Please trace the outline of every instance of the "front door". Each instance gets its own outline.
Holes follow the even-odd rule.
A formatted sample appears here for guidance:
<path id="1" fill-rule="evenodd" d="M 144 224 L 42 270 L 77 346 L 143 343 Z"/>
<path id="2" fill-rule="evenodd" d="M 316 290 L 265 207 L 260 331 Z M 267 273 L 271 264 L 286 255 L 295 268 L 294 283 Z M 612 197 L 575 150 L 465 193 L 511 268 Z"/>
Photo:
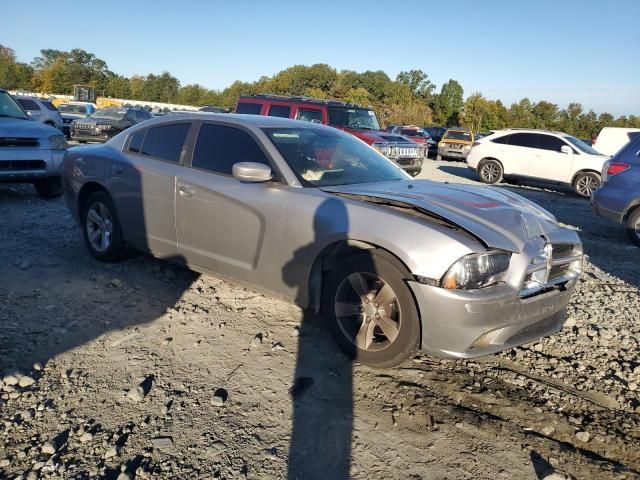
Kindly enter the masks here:
<path id="1" fill-rule="evenodd" d="M 572 169 L 573 158 L 575 154 L 570 146 L 561 139 L 552 135 L 542 134 L 538 134 L 538 147 L 530 165 L 530 176 L 558 182 L 571 182 L 570 176 Z M 571 153 L 563 153 L 561 150 L 563 146 L 569 147 Z"/>
<path id="2" fill-rule="evenodd" d="M 191 168 L 185 168 L 177 180 L 176 211 L 176 222 L 179 254 L 183 256 L 187 262 L 224 275 L 258 285 L 277 285 L 282 274 L 269 266 L 281 260 L 274 258 L 281 250 L 284 231 L 287 187 L 277 182 L 253 183 L 240 182 L 232 176 L 232 165 L 239 162 L 257 162 L 271 165 L 266 155 L 249 132 L 238 128 L 221 124 L 203 123 L 200 127 L 193 151 Z"/>

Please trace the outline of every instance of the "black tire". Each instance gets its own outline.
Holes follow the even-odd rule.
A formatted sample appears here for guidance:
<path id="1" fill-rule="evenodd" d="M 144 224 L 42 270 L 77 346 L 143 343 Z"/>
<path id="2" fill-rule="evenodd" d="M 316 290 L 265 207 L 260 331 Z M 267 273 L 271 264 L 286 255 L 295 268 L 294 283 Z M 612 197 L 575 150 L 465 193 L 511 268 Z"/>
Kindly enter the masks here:
<path id="1" fill-rule="evenodd" d="M 503 180 L 504 174 L 502 164 L 496 160 L 490 159 L 481 162 L 478 169 L 478 173 L 482 182 L 488 184 L 495 184 L 500 182 Z"/>
<path id="2" fill-rule="evenodd" d="M 599 174 L 592 172 L 582 172 L 577 175 L 574 179 L 573 184 L 574 191 L 580 196 L 586 198 L 590 198 L 593 192 L 600 186 L 601 182 L 601 178 Z"/>
<path id="3" fill-rule="evenodd" d="M 51 199 L 59 197 L 63 194 L 63 189 L 60 177 L 53 177 L 49 178 L 34 181 L 34 186 L 38 194 L 42 198 L 47 199 Z"/>
<path id="4" fill-rule="evenodd" d="M 122 237 L 122 233 L 116 209 L 110 196 L 104 191 L 98 191 L 89 195 L 82 208 L 81 224 L 86 245 L 93 257 L 102 262 L 115 262 L 119 260 L 123 257 L 125 250 L 125 243 Z M 110 235 L 110 242 L 107 248 L 101 251 L 94 247 L 89 237 L 89 231 L 92 227 L 88 227 L 88 215 L 93 206 L 98 206 L 99 203 L 107 209 L 111 220 L 110 224 L 112 228 Z"/>
<path id="5" fill-rule="evenodd" d="M 626 228 L 630 239 L 638 246 L 640 246 L 640 207 L 637 207 L 628 215 L 626 223 Z"/>
<path id="6" fill-rule="evenodd" d="M 403 265 L 385 252 L 372 250 L 364 253 L 359 253 L 345 259 L 327 277 L 323 287 L 323 313 L 333 337 L 346 354 L 357 361 L 374 368 L 384 368 L 397 366 L 411 356 L 419 348 L 421 328 L 419 316 L 414 298 L 405 280 L 408 275 Z M 396 338 L 387 346 L 378 351 L 369 351 L 355 346 L 355 336 L 364 322 L 364 313 L 357 313 L 351 316 L 350 324 L 352 332 L 350 337 L 337 317 L 335 304 L 339 290 L 349 276 L 356 273 L 374 275 L 390 286 L 395 296 L 394 303 L 398 321 L 395 325 L 398 329 Z M 386 339 L 380 327 L 375 327 L 382 337 Z"/>

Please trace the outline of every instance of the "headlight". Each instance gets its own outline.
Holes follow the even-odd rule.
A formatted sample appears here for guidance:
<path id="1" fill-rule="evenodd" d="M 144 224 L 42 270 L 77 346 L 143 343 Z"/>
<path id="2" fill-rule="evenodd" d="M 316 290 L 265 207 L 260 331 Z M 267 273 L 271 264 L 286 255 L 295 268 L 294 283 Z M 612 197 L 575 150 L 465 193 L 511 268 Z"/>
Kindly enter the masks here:
<path id="1" fill-rule="evenodd" d="M 441 287 L 449 289 L 474 289 L 486 287 L 493 285 L 502 279 L 509 267 L 510 258 L 511 254 L 504 252 L 490 252 L 479 254 L 473 254 L 463 257 L 453 264 L 443 278 L 441 282 Z"/>
<path id="2" fill-rule="evenodd" d="M 53 150 L 63 150 L 69 148 L 64 135 L 53 135 L 48 137 L 49 148 Z"/>

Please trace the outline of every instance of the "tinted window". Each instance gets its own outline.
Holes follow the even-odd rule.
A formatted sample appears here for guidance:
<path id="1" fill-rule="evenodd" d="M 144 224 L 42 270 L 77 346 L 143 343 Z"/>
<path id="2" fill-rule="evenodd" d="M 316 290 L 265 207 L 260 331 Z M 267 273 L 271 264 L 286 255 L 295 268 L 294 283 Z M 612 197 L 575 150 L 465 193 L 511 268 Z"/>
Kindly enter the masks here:
<path id="1" fill-rule="evenodd" d="M 235 128 L 209 124 L 203 124 L 200 129 L 193 155 L 192 166 L 219 173 L 231 175 L 233 164 L 240 162 L 256 162 L 269 165 L 267 158 L 260 148 L 250 135 L 243 131 Z"/>
<path id="2" fill-rule="evenodd" d="M 146 131 L 142 130 L 137 132 L 131 136 L 129 143 L 128 151 L 139 153 L 141 148 L 144 137 Z"/>
<path id="3" fill-rule="evenodd" d="M 52 111 L 57 111 L 57 109 L 51 102 L 46 101 L 44 102 L 41 103 L 49 110 Z"/>
<path id="4" fill-rule="evenodd" d="M 172 162 L 178 162 L 186 136 L 191 124 L 187 123 L 180 123 L 150 128 L 148 129 L 142 146 L 141 153 Z"/>
<path id="5" fill-rule="evenodd" d="M 567 145 L 562 140 L 554 136 L 541 134 L 538 140 L 538 148 L 558 152 L 560 152 L 562 146 Z"/>
<path id="6" fill-rule="evenodd" d="M 322 121 L 322 113 L 320 110 L 308 109 L 299 108 L 295 119 L 306 121 L 321 123 Z"/>
<path id="7" fill-rule="evenodd" d="M 511 135 L 506 135 L 504 136 L 490 140 L 494 143 L 505 144 L 509 143 L 509 138 L 510 140 Z"/>
<path id="8" fill-rule="evenodd" d="M 262 105 L 255 103 L 247 103 L 239 102 L 237 106 L 236 113 L 243 114 L 254 114 L 259 115 L 261 110 Z"/>
<path id="9" fill-rule="evenodd" d="M 533 148 L 537 148 L 537 134 L 527 133 L 517 133 L 511 135 L 508 144 L 514 146 L 526 147 Z"/>
<path id="10" fill-rule="evenodd" d="M 290 114 L 291 108 L 290 106 L 273 105 L 269 107 L 268 116 L 281 117 L 285 118 L 289 118 Z"/>
<path id="11" fill-rule="evenodd" d="M 21 106 L 24 110 L 40 110 L 40 108 L 36 102 L 32 100 L 24 99 L 17 99 L 17 101 Z"/>

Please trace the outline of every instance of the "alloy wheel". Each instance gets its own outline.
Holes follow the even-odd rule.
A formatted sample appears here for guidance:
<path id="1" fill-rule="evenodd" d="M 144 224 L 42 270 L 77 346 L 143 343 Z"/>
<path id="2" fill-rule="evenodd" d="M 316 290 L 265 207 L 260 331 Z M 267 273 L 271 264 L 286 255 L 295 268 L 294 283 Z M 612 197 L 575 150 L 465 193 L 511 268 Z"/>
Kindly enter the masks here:
<path id="1" fill-rule="evenodd" d="M 581 195 L 586 197 L 590 197 L 595 189 L 598 187 L 599 183 L 597 179 L 589 175 L 585 175 L 576 180 L 576 191 Z"/>
<path id="2" fill-rule="evenodd" d="M 361 272 L 357 272 L 349 275 L 342 280 L 337 289 L 334 302 L 334 310 L 338 325 L 342 332 L 351 343 L 361 350 L 372 352 L 384 350 L 394 343 L 398 336 L 401 326 L 401 313 L 399 301 L 391 286 L 375 274 Z"/>
<path id="3" fill-rule="evenodd" d="M 481 173 L 484 180 L 489 183 L 492 183 L 498 180 L 500 173 L 498 166 L 492 163 L 488 163 L 483 166 Z"/>
<path id="4" fill-rule="evenodd" d="M 110 246 L 112 241 L 113 227 L 112 218 L 108 208 L 102 202 L 94 202 L 87 211 L 86 228 L 89 241 L 92 247 L 99 252 L 105 252 Z"/>

